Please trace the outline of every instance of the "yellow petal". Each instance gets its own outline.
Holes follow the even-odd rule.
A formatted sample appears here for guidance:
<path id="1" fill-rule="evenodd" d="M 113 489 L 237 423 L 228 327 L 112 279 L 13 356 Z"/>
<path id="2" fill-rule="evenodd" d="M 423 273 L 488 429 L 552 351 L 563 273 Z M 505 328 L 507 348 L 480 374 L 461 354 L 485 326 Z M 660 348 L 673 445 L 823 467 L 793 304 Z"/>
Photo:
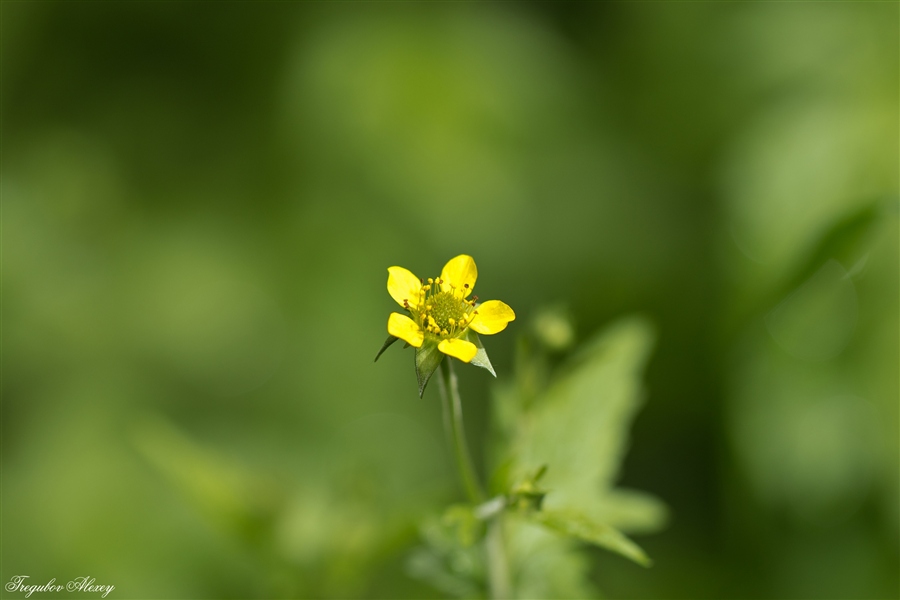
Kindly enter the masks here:
<path id="1" fill-rule="evenodd" d="M 462 361 L 468 363 L 474 358 L 477 352 L 477 347 L 472 343 L 465 340 L 452 338 L 442 340 L 438 346 L 438 350 L 447 355 L 457 358 Z"/>
<path id="2" fill-rule="evenodd" d="M 419 292 L 422 286 L 420 280 L 408 270 L 401 267 L 394 266 L 388 268 L 389 276 L 387 284 L 387 289 L 392 298 L 402 306 L 404 306 L 404 300 L 408 300 L 410 305 L 414 306 L 419 301 Z"/>
<path id="3" fill-rule="evenodd" d="M 442 271 L 441 278 L 443 281 L 442 290 L 448 292 L 455 287 L 455 290 L 463 290 L 463 297 L 467 297 L 473 290 L 477 277 L 477 269 L 474 261 L 471 256 L 465 255 L 460 255 L 447 262 Z"/>
<path id="4" fill-rule="evenodd" d="M 507 323 L 515 319 L 515 314 L 511 308 L 501 301 L 491 300 L 481 304 L 476 307 L 477 315 L 476 313 L 470 327 L 477 332 L 481 334 L 491 335 L 498 333 L 506 328 Z"/>
<path id="5" fill-rule="evenodd" d="M 417 324 L 407 316 L 396 313 L 391 313 L 387 327 L 389 334 L 401 339 L 416 348 L 421 347 L 424 340 L 424 334 Z"/>

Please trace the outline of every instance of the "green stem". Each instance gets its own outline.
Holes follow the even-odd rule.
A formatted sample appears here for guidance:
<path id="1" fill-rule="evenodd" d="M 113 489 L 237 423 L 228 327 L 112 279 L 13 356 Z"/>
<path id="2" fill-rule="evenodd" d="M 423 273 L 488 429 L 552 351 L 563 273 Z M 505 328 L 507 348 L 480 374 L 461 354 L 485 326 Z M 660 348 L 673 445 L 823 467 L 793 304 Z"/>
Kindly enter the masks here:
<path id="1" fill-rule="evenodd" d="M 476 504 L 485 501 L 486 497 L 479 482 L 467 447 L 463 425 L 462 408 L 458 388 L 458 382 L 452 366 L 452 358 L 446 356 L 441 363 L 440 391 L 443 403 L 444 420 L 448 435 L 451 440 L 460 477 L 470 501 Z"/>
<path id="2" fill-rule="evenodd" d="M 466 442 L 463 424 L 462 407 L 458 387 L 458 381 L 452 365 L 452 358 L 446 356 L 441 364 L 440 391 L 442 400 L 445 425 L 452 444 L 460 477 L 470 501 L 475 504 L 484 503 L 487 498 L 476 474 Z M 488 519 L 487 528 L 486 547 L 488 562 L 488 577 L 491 597 L 496 600 L 511 599 L 511 586 L 502 527 L 502 512 Z"/>
<path id="3" fill-rule="evenodd" d="M 504 600 L 512 598 L 509 570 L 506 554 L 503 530 L 503 514 L 501 513 L 489 520 L 487 525 L 486 546 L 488 558 L 489 584 L 491 596 L 494 600 Z"/>

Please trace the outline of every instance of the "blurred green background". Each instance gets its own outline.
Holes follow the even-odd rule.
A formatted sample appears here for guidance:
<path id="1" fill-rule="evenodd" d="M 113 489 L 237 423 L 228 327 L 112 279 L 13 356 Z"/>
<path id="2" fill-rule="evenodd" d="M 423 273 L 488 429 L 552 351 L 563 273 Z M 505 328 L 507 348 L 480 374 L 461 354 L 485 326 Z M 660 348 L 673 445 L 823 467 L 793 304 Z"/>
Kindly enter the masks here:
<path id="1" fill-rule="evenodd" d="M 897 3 L 356 3 L 2 2 L 2 580 L 25 573 L 36 583 L 92 575 L 118 598 L 440 597 L 440 593 L 409 576 L 406 563 L 421 517 L 462 496 L 443 437 L 436 389 L 417 399 L 411 352 L 393 348 L 373 365 L 393 304 L 385 289 L 386 267 L 397 264 L 428 277 L 459 252 L 473 255 L 479 267 L 478 295 L 507 301 L 519 316 L 506 333 L 484 340 L 501 380 L 510 376 L 517 336 L 544 305 L 567 306 L 581 340 L 621 315 L 640 312 L 655 324 L 659 339 L 646 374 L 648 398 L 634 425 L 621 483 L 662 497 L 672 513 L 667 530 L 638 540 L 656 562 L 649 571 L 600 550 L 590 550 L 591 577 L 607 596 L 626 598 L 897 598 L 900 519 L 898 423 L 898 171 L 900 10 Z M 479 369 L 458 369 L 476 456 L 482 457 L 492 379 Z"/>

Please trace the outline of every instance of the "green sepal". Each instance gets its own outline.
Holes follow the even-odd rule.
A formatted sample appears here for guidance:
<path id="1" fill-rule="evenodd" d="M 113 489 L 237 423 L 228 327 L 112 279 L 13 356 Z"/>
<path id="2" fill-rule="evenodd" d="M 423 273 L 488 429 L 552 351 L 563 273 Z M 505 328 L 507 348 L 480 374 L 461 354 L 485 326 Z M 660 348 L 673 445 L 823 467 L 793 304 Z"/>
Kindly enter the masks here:
<path id="1" fill-rule="evenodd" d="M 426 337 L 421 347 L 416 349 L 415 358 L 416 372 L 418 383 L 420 399 L 423 396 L 426 385 L 433 374 L 438 368 L 445 355 L 438 350 L 438 342 L 432 338 Z"/>
<path id="2" fill-rule="evenodd" d="M 477 348 L 477 352 L 475 356 L 469 363 L 475 366 L 480 367 L 488 371 L 496 378 L 496 373 L 493 368 L 491 363 L 477 333 L 471 329 L 467 329 L 462 338 L 474 344 Z"/>
<path id="3" fill-rule="evenodd" d="M 377 362 L 378 359 L 384 351 L 399 339 L 393 335 L 389 335 L 381 348 L 378 352 L 373 362 Z"/>
<path id="4" fill-rule="evenodd" d="M 621 555 L 645 567 L 651 566 L 652 562 L 640 547 L 618 530 L 608 525 L 597 523 L 576 512 L 566 511 L 535 511 L 528 514 L 529 519 L 557 532 L 606 549 Z"/>

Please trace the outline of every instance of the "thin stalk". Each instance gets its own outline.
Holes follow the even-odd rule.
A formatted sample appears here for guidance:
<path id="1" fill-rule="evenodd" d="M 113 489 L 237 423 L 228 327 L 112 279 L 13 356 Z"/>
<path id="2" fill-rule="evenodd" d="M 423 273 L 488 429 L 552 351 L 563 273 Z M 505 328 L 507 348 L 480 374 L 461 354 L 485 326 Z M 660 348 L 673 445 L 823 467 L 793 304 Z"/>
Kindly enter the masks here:
<path id="1" fill-rule="evenodd" d="M 450 357 L 446 357 L 441 363 L 440 392 L 442 400 L 445 427 L 453 449 L 459 474 L 469 500 L 474 504 L 483 503 L 488 499 L 477 477 L 465 438 L 461 400 L 459 395 L 458 382 Z M 486 546 L 488 565 L 488 578 L 491 596 L 494 600 L 503 600 L 511 598 L 511 587 L 502 526 L 502 512 L 488 519 L 487 525 Z"/>
<path id="2" fill-rule="evenodd" d="M 462 408 L 458 388 L 458 380 L 453 370 L 451 357 L 446 357 L 441 363 L 440 389 L 442 400 L 445 426 L 452 445 L 460 477 L 470 501 L 476 504 L 486 501 L 486 497 L 477 477 L 467 446 L 463 424 Z"/>
<path id="3" fill-rule="evenodd" d="M 491 597 L 495 600 L 505 600 L 512 598 L 509 568 L 506 555 L 503 527 L 503 514 L 500 513 L 489 520 L 487 525 L 486 546 L 488 561 L 488 575 Z"/>

